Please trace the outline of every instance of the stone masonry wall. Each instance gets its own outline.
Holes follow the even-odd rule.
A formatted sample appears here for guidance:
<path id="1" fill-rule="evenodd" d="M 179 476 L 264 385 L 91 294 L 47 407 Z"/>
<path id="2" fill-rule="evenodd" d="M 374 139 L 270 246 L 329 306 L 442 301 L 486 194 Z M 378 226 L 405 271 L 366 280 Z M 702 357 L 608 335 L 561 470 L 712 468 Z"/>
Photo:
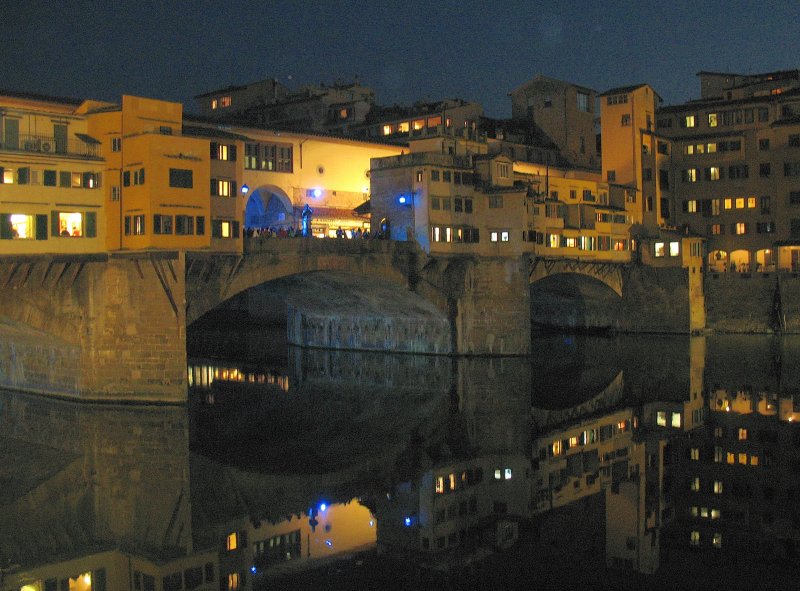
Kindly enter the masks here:
<path id="1" fill-rule="evenodd" d="M 629 267 L 623 279 L 623 294 L 620 310 L 619 331 L 627 332 L 690 333 L 690 296 L 688 270 L 683 268 L 656 268 L 640 265 Z"/>

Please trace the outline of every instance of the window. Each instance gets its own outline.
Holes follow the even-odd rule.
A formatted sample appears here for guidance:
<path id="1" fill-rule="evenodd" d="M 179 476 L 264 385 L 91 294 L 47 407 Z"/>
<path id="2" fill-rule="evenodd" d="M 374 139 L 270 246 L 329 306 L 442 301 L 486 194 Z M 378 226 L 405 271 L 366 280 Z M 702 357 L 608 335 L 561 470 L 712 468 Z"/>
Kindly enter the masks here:
<path id="1" fill-rule="evenodd" d="M 169 168 L 169 186 L 177 188 L 193 188 L 193 171 L 189 169 L 183 169 Z"/>
<path id="2" fill-rule="evenodd" d="M 607 181 L 610 182 L 615 182 L 616 180 L 616 175 L 615 170 L 608 170 L 607 173 Z"/>
<path id="3" fill-rule="evenodd" d="M 293 170 L 293 148 L 291 144 L 267 144 L 262 146 L 263 154 L 260 168 L 264 170 L 279 172 L 286 172 L 291 173 Z"/>
<path id="4" fill-rule="evenodd" d="M 691 169 L 686 169 L 682 171 L 682 182 L 688 182 L 693 183 L 697 181 L 697 169 L 693 168 L 689 168 Z"/>
<path id="5" fill-rule="evenodd" d="M 748 165 L 742 164 L 744 165 L 735 165 L 729 166 L 728 171 L 728 178 L 733 179 L 744 179 L 748 178 L 749 174 L 749 169 Z"/>
<path id="6" fill-rule="evenodd" d="M 759 176 L 762 177 L 769 177 L 771 173 L 771 164 L 769 163 L 760 163 L 759 166 Z"/>
<path id="7" fill-rule="evenodd" d="M 591 106 L 588 93 L 577 91 L 577 109 L 582 112 L 591 112 Z"/>
<path id="8" fill-rule="evenodd" d="M 497 171 L 498 177 L 503 178 L 508 178 L 510 175 L 510 167 L 508 163 L 497 163 Z"/>
<path id="9" fill-rule="evenodd" d="M 443 182 L 451 183 L 452 179 L 452 175 L 451 171 L 447 170 L 443 170 L 445 171 L 442 171 L 442 178 Z"/>
<path id="10" fill-rule="evenodd" d="M 697 210 L 698 201 L 696 200 L 686 200 L 688 201 L 684 201 L 684 211 L 688 213 L 696 213 L 698 209 Z"/>
<path id="11" fill-rule="evenodd" d="M 789 194 L 789 201 L 790 205 L 800 205 L 800 191 L 791 191 Z"/>
<path id="12" fill-rule="evenodd" d="M 226 550 L 231 551 L 238 549 L 239 545 L 239 539 L 238 532 L 231 532 L 226 538 Z"/>
<path id="13" fill-rule="evenodd" d="M 722 235 L 724 232 L 724 227 L 720 224 L 712 224 L 710 228 L 711 228 L 711 234 L 714 235 Z"/>
<path id="14" fill-rule="evenodd" d="M 690 532 L 690 545 L 693 546 L 699 546 L 700 544 L 700 532 L 696 530 Z"/>
<path id="15" fill-rule="evenodd" d="M 654 257 L 664 257 L 666 254 L 665 242 L 654 242 Z"/>
<path id="16" fill-rule="evenodd" d="M 747 224 L 743 222 L 738 222 L 734 224 L 734 233 L 737 235 L 742 235 L 747 233 Z"/>
<path id="17" fill-rule="evenodd" d="M 766 151 L 770 149 L 770 139 L 768 138 L 760 138 L 758 141 L 758 149 L 762 151 Z"/>
<path id="18" fill-rule="evenodd" d="M 220 144 L 216 142 L 210 142 L 210 156 L 212 160 L 235 161 L 236 159 L 236 146 L 234 145 Z"/>
<path id="19" fill-rule="evenodd" d="M 722 546 L 722 534 L 720 533 L 714 533 L 712 539 L 712 544 L 714 548 L 721 548 Z"/>
<path id="20" fill-rule="evenodd" d="M 133 171 L 133 185 L 140 185 L 144 184 L 145 180 L 145 168 L 141 168 Z"/>
<path id="21" fill-rule="evenodd" d="M 716 181 L 720 180 L 720 168 L 713 166 L 705 169 L 705 174 L 706 180 L 712 181 Z"/>
<path id="22" fill-rule="evenodd" d="M 502 195 L 498 196 L 489 196 L 488 201 L 488 206 L 490 209 L 503 208 L 503 196 Z"/>
<path id="23" fill-rule="evenodd" d="M 671 257 L 675 257 L 679 255 L 680 251 L 680 243 L 676 241 L 674 241 L 669 243 L 669 256 Z"/>
<path id="24" fill-rule="evenodd" d="M 211 179 L 211 196 L 227 197 L 236 196 L 236 184 L 234 181 L 219 179 Z"/>
<path id="25" fill-rule="evenodd" d="M 800 134 L 790 134 L 788 137 L 788 145 L 791 147 L 800 147 Z"/>
<path id="26" fill-rule="evenodd" d="M 758 118 L 759 122 L 767 122 L 769 119 L 769 112 L 768 108 L 763 108 L 763 107 L 758 109 Z"/>
<path id="27" fill-rule="evenodd" d="M 715 480 L 713 484 L 713 490 L 714 494 L 722 494 L 723 492 L 723 482 L 719 480 Z"/>
<path id="28" fill-rule="evenodd" d="M 170 215 L 166 215 L 154 214 L 153 219 L 153 234 L 173 234 L 173 217 Z"/>
<path id="29" fill-rule="evenodd" d="M 784 162 L 784 176 L 789 177 L 795 177 L 800 176 L 800 162 Z"/>
<path id="30" fill-rule="evenodd" d="M 227 579 L 228 577 L 227 587 L 228 591 L 235 591 L 239 589 L 240 585 L 240 577 L 239 573 L 229 573 Z"/>
<path id="31" fill-rule="evenodd" d="M 82 213 L 80 212 L 73 212 L 51 211 L 51 236 L 70 237 L 96 237 L 96 212 L 91 212 Z"/>
<path id="32" fill-rule="evenodd" d="M 194 216 L 186 215 L 175 215 L 175 235 L 190 235 L 194 234 Z"/>
<path id="33" fill-rule="evenodd" d="M 690 451 L 690 459 L 694 461 L 699 461 L 700 459 L 700 449 L 698 448 L 691 448 Z"/>
<path id="34" fill-rule="evenodd" d="M 709 113 L 708 116 L 708 123 L 709 127 L 717 127 L 718 123 L 718 120 L 717 113 Z"/>
<path id="35" fill-rule="evenodd" d="M 5 214 L 0 214 L 0 239 L 30 239 L 43 240 L 47 239 L 47 216 L 43 214 L 34 215 L 28 214 Z"/>
<path id="36" fill-rule="evenodd" d="M 625 113 L 627 114 L 622 114 L 621 119 L 621 126 L 630 126 L 631 124 L 631 118 L 630 114 Z"/>
<path id="37" fill-rule="evenodd" d="M 430 172 L 430 180 L 433 181 L 439 181 L 440 179 L 440 171 L 436 169 L 432 169 Z"/>
<path id="38" fill-rule="evenodd" d="M 690 480 L 690 489 L 694 492 L 699 492 L 700 490 L 700 479 L 699 477 L 695 477 Z"/>
<path id="39" fill-rule="evenodd" d="M 112 137 L 111 140 L 111 151 L 113 152 L 117 152 L 121 151 L 121 138 L 119 137 Z"/>
<path id="40" fill-rule="evenodd" d="M 693 115 L 687 115 L 681 119 L 682 127 L 688 128 L 692 128 L 695 127 L 695 116 Z"/>
<path id="41" fill-rule="evenodd" d="M 239 221 L 216 220 L 212 220 L 212 237 L 217 238 L 239 238 Z"/>
<path id="42" fill-rule="evenodd" d="M 124 231 L 125 235 L 145 235 L 145 221 L 143 213 L 142 215 L 129 216 L 125 216 L 124 221 Z"/>

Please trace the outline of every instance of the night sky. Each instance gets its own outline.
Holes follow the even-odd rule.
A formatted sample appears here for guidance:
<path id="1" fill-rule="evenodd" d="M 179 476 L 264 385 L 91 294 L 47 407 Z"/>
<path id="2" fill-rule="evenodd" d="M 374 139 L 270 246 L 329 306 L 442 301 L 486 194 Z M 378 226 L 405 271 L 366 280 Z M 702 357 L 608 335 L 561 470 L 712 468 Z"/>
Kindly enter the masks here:
<path id="1" fill-rule="evenodd" d="M 585 2 L 580 0 L 483 2 L 468 0 L 438 2 L 363 0 L 358 2 L 310 1 L 215 1 L 175 2 L 0 0 L 0 88 L 79 98 L 117 100 L 125 93 L 183 102 L 188 112 L 195 112 L 194 95 L 212 90 L 274 77 L 288 86 L 358 80 L 375 90 L 378 104 L 389 104 L 457 97 L 480 102 L 489 116 L 510 116 L 508 92 L 540 73 L 602 91 L 617 86 L 648 82 L 668 105 L 699 97 L 698 70 L 750 73 L 800 68 L 800 4 L 796 1 L 759 1 Z"/>

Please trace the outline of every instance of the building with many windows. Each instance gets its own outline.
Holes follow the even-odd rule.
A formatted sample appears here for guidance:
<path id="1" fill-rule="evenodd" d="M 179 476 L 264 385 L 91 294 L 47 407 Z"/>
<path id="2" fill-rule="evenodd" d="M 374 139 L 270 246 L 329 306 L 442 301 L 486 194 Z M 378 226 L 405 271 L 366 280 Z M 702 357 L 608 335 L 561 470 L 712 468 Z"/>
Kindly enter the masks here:
<path id="1" fill-rule="evenodd" d="M 92 253 L 104 250 L 107 218 L 104 201 L 107 179 L 101 142 L 93 133 L 84 111 L 85 101 L 21 93 L 5 92 L 0 95 L 0 251 L 7 253 Z"/>
<path id="2" fill-rule="evenodd" d="M 659 108 L 657 115 L 658 135 L 671 143 L 672 149 L 670 176 L 673 184 L 672 209 L 665 218 L 671 225 L 688 227 L 708 241 L 707 265 L 710 270 L 749 272 L 800 268 L 800 95 L 800 94 L 800 70 L 749 75 L 700 71 L 701 98 L 683 104 Z"/>

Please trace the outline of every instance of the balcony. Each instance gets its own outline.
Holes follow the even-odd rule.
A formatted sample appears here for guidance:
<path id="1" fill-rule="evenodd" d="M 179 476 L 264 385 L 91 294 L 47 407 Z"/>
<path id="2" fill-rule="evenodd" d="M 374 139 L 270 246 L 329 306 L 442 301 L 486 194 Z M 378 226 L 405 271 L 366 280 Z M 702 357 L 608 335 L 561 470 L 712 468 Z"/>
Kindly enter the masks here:
<path id="1" fill-rule="evenodd" d="M 88 158 L 101 158 L 101 143 L 87 135 L 80 134 L 81 137 L 74 139 L 57 139 L 53 136 L 20 134 L 16 142 L 12 141 L 0 142 L 0 150 L 7 151 L 14 151 L 30 153 L 50 154 Z"/>

